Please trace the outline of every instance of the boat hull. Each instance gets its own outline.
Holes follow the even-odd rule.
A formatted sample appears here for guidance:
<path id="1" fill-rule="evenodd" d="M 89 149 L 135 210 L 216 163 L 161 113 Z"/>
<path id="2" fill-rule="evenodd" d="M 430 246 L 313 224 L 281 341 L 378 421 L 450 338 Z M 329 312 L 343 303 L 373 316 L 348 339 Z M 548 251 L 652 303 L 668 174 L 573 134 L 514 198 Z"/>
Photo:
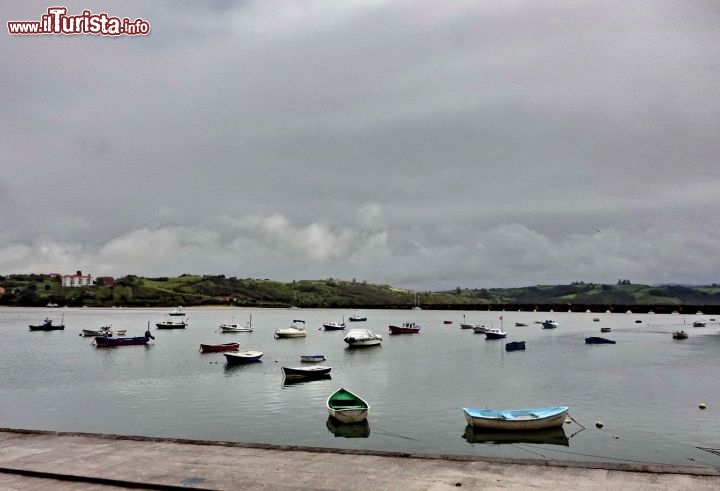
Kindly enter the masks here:
<path id="1" fill-rule="evenodd" d="M 274 334 L 276 338 L 297 338 L 306 337 L 306 333 L 304 331 L 296 332 L 292 332 L 278 331 Z"/>
<path id="2" fill-rule="evenodd" d="M 127 337 L 115 338 L 103 336 L 96 336 L 95 339 L 95 343 L 98 348 L 105 347 L 125 346 L 136 345 L 144 345 L 148 344 L 150 337 Z"/>
<path id="3" fill-rule="evenodd" d="M 187 324 L 183 323 L 157 323 L 156 325 L 157 329 L 185 329 Z"/>
<path id="4" fill-rule="evenodd" d="M 63 325 L 52 325 L 48 326 L 44 325 L 29 325 L 29 329 L 32 331 L 45 331 L 60 330 L 64 330 L 65 326 Z"/>
<path id="5" fill-rule="evenodd" d="M 608 338 L 597 337 L 591 336 L 593 337 L 589 337 L 585 338 L 585 343 L 588 344 L 615 344 L 617 343 L 613 340 L 607 339 Z"/>
<path id="6" fill-rule="evenodd" d="M 535 430 L 562 427 L 566 419 L 568 407 L 553 407 L 551 408 L 543 408 L 519 410 L 498 410 L 463 408 L 467 424 L 474 428 L 493 430 Z"/>
<path id="7" fill-rule="evenodd" d="M 301 355 L 300 360 L 301 362 L 306 363 L 314 363 L 321 362 L 326 360 L 326 357 L 323 355 Z"/>
<path id="8" fill-rule="evenodd" d="M 239 343 L 223 343 L 225 344 L 214 345 L 200 344 L 200 352 L 218 352 L 235 351 L 239 350 L 240 346 Z"/>
<path id="9" fill-rule="evenodd" d="M 343 330 L 346 328 L 346 324 L 323 324 L 323 326 L 324 330 L 328 331 L 332 331 Z"/>
<path id="10" fill-rule="evenodd" d="M 363 322 L 367 321 L 367 317 L 350 317 L 349 320 L 351 322 Z"/>

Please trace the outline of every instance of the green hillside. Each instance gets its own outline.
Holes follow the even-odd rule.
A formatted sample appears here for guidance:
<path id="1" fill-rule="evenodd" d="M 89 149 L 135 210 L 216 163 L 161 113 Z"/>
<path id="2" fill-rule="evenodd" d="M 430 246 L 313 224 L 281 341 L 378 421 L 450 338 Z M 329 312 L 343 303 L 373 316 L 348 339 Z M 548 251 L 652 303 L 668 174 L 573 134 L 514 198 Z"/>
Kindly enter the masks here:
<path id="1" fill-rule="evenodd" d="M 0 276 L 0 305 L 15 306 L 44 306 L 49 303 L 65 306 L 111 306 L 166 307 L 180 305 L 227 305 L 269 307 L 376 307 L 404 308 L 414 305 L 416 292 L 390 286 L 335 279 L 283 282 L 260 279 L 228 277 L 221 275 L 182 275 L 178 277 L 147 278 L 131 275 L 116 279 L 113 286 L 61 287 L 59 278 L 41 274 Z M 613 285 L 578 282 L 568 285 L 540 285 L 515 288 L 467 289 L 459 288 L 442 292 L 419 292 L 419 300 L 423 306 L 443 308 L 480 308 L 486 305 L 563 305 L 720 305 L 720 286 L 634 285 L 624 280 Z"/>

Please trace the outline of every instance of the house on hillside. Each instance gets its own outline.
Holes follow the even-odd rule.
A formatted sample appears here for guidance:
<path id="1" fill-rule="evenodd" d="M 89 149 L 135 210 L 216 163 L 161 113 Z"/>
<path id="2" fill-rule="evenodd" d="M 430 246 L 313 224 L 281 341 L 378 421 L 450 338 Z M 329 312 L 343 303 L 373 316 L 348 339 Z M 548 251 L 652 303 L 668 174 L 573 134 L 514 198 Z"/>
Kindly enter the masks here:
<path id="1" fill-rule="evenodd" d="M 78 270 L 75 275 L 63 275 L 62 278 L 62 283 L 61 283 L 63 287 L 70 287 L 91 286 L 93 285 L 92 276 L 88 274 L 89 275 L 83 275 L 81 271 Z"/>

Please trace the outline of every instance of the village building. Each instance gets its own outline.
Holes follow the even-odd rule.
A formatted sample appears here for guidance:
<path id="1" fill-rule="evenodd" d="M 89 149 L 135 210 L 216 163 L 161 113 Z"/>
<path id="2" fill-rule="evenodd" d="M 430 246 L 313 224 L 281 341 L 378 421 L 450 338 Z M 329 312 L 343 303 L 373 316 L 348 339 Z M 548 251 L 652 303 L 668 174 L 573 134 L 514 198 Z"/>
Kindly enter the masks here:
<path id="1" fill-rule="evenodd" d="M 72 287 L 89 286 L 93 285 L 92 275 L 83 275 L 81 271 L 78 270 L 75 275 L 62 275 L 62 287 Z"/>

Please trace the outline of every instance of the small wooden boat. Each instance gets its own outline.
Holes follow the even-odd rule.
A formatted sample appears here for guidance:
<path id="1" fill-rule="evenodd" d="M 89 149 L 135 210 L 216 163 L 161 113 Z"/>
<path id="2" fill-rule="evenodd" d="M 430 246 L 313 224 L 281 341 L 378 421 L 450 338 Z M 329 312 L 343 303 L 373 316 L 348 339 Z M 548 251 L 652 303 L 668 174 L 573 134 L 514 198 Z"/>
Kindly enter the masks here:
<path id="1" fill-rule="evenodd" d="M 235 351 L 239 350 L 240 346 L 239 343 L 226 343 L 222 344 L 216 344 L 212 345 L 208 344 L 200 344 L 200 352 L 216 352 Z"/>
<path id="2" fill-rule="evenodd" d="M 336 322 L 331 322 L 329 323 L 324 323 L 323 326 L 324 330 L 328 331 L 343 330 L 346 328 L 346 324 L 344 322 L 340 323 Z"/>
<path id="3" fill-rule="evenodd" d="M 639 323 L 638 324 L 642 323 L 642 320 L 638 320 L 640 319 L 636 320 L 635 319 L 635 323 Z"/>
<path id="4" fill-rule="evenodd" d="M 362 322 L 367 321 L 367 317 L 365 316 L 360 316 L 359 314 L 355 313 L 353 315 L 349 317 L 349 321 L 352 322 Z"/>
<path id="5" fill-rule="evenodd" d="M 65 327 L 64 324 L 53 324 L 53 320 L 46 316 L 42 324 L 36 325 L 29 325 L 29 329 L 32 331 L 43 331 L 60 330 L 64 330 Z"/>
<path id="6" fill-rule="evenodd" d="M 706 323 L 702 321 L 697 321 L 693 322 L 693 327 L 706 327 Z"/>
<path id="7" fill-rule="evenodd" d="M 601 337 L 598 337 L 592 336 L 590 337 L 586 337 L 585 339 L 585 343 L 588 344 L 616 344 L 616 341 Z"/>
<path id="8" fill-rule="evenodd" d="M 235 323 L 225 324 L 221 324 L 219 327 L 221 332 L 225 333 L 232 332 L 253 332 L 252 321 L 252 316 L 251 314 L 248 323 L 244 326 Z"/>
<path id="9" fill-rule="evenodd" d="M 611 332 L 611 328 L 609 327 L 602 327 L 600 330 L 600 332 L 607 333 L 607 332 Z"/>
<path id="10" fill-rule="evenodd" d="M 389 334 L 410 334 L 419 333 L 421 326 L 413 322 L 406 322 L 399 326 L 391 325 L 389 327 Z"/>
<path id="11" fill-rule="evenodd" d="M 348 347 L 363 347 L 380 345 L 382 341 L 382 336 L 374 333 L 367 329 L 351 329 L 343 339 L 347 343 Z"/>
<path id="12" fill-rule="evenodd" d="M 356 423 L 361 422 L 367 419 L 369 408 L 369 404 L 360 397 L 346 389 L 341 388 L 329 396 L 326 403 L 328 410 L 330 416 L 343 423 Z"/>
<path id="13" fill-rule="evenodd" d="M 600 320 L 600 319 L 596 317 L 597 318 L 593 318 L 593 322 L 599 322 Z"/>
<path id="14" fill-rule="evenodd" d="M 330 376 L 331 367 L 322 365 L 306 367 L 281 367 L 283 374 L 286 379 L 313 379 L 326 378 Z"/>
<path id="15" fill-rule="evenodd" d="M 543 328 L 544 329 L 554 329 L 558 327 L 558 323 L 556 321 L 550 320 L 546 320 L 542 322 Z"/>
<path id="16" fill-rule="evenodd" d="M 326 359 L 325 355 L 319 354 L 321 355 L 301 355 L 300 357 L 300 361 L 304 363 L 313 363 L 325 361 Z"/>
<path id="17" fill-rule="evenodd" d="M 254 350 L 244 350 L 246 351 L 228 352 L 223 353 L 226 358 L 228 365 L 233 365 L 246 364 L 255 362 L 259 362 L 264 353 Z"/>
<path id="18" fill-rule="evenodd" d="M 148 329 L 143 336 L 135 337 L 115 337 L 99 336 L 94 339 L 95 344 L 98 348 L 122 346 L 139 345 L 145 345 L 149 343 L 150 339 L 155 339 Z"/>
<path id="19" fill-rule="evenodd" d="M 506 343 L 505 348 L 506 351 L 512 351 L 525 350 L 525 341 L 519 341 L 515 342 L 512 342 Z"/>
<path id="20" fill-rule="evenodd" d="M 525 323 L 515 322 L 515 326 L 518 327 L 524 327 L 528 325 L 528 324 Z"/>
<path id="21" fill-rule="evenodd" d="M 452 324 L 452 321 L 450 320 L 445 320 L 444 319 L 443 324 L 447 325 Z"/>
<path id="22" fill-rule="evenodd" d="M 277 338 L 293 338 L 306 337 L 307 334 L 305 330 L 304 326 L 298 325 L 299 322 L 305 322 L 303 321 L 294 320 L 292 325 L 287 328 L 283 329 L 278 328 L 273 335 Z"/>
<path id="23" fill-rule="evenodd" d="M 677 339 L 679 340 L 688 338 L 688 334 L 684 331 L 680 330 L 682 331 L 674 331 L 672 335 L 673 339 Z"/>
<path id="24" fill-rule="evenodd" d="M 562 427 L 566 418 L 568 407 L 546 407 L 527 409 L 505 410 L 462 408 L 468 425 L 474 428 L 501 430 L 535 430 Z"/>
<path id="25" fill-rule="evenodd" d="M 156 327 L 159 329 L 186 329 L 187 323 L 183 320 L 176 321 L 171 319 L 169 320 L 156 323 Z"/>
<path id="26" fill-rule="evenodd" d="M 485 331 L 486 339 L 489 340 L 493 340 L 502 339 L 506 337 L 508 333 L 500 329 L 492 328 L 487 328 Z"/>

